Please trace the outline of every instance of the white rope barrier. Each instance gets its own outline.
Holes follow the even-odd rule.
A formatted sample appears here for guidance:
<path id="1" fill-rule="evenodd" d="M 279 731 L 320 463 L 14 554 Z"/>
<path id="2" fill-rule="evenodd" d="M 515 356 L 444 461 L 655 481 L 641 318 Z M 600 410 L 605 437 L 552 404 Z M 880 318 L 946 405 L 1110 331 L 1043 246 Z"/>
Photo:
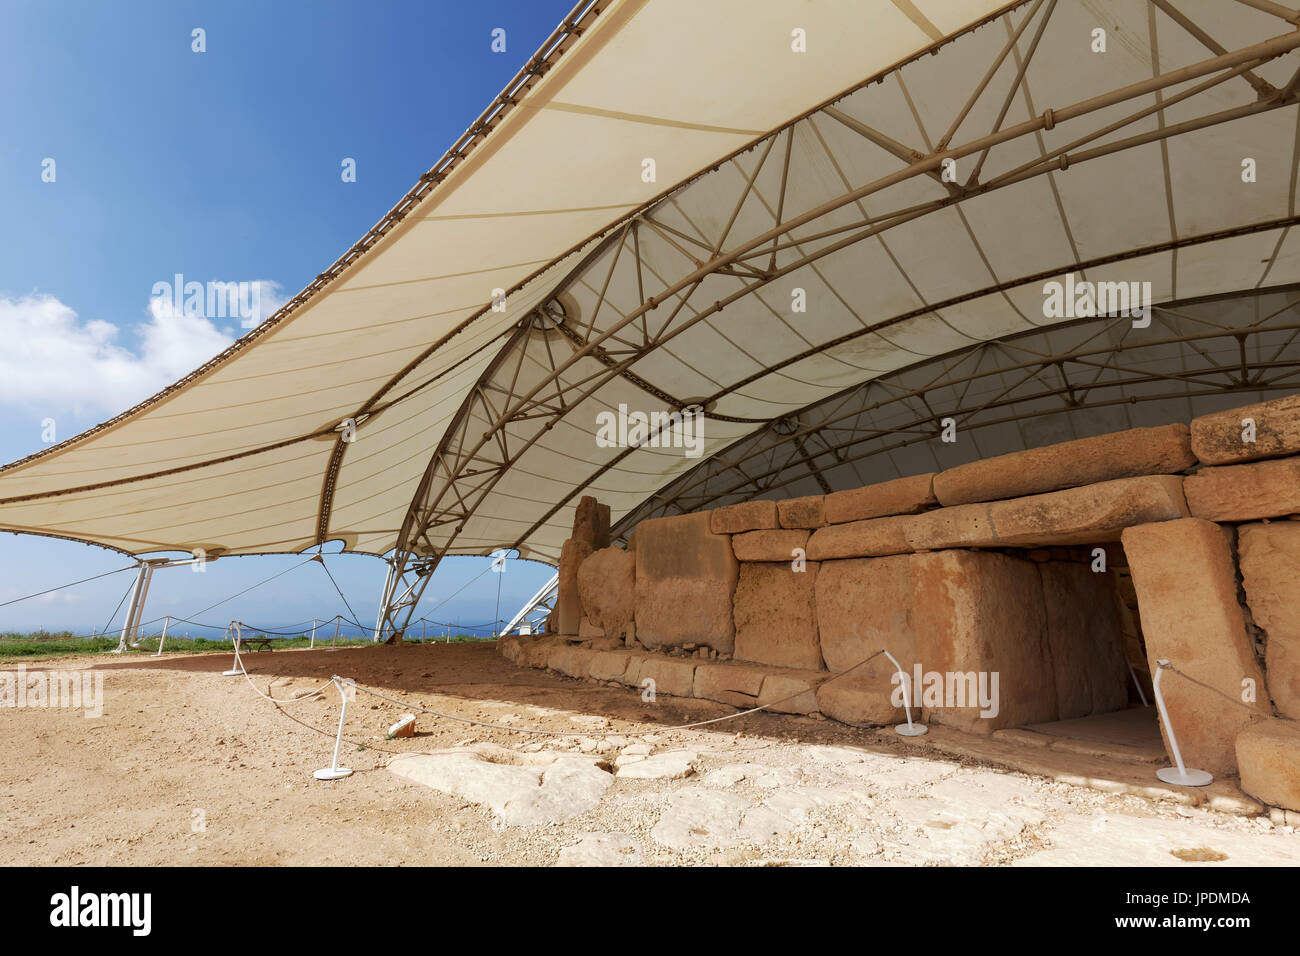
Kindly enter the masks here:
<path id="1" fill-rule="evenodd" d="M 1176 767 L 1168 767 L 1157 770 L 1156 775 L 1163 782 L 1184 786 L 1201 787 L 1209 785 L 1215 779 L 1209 772 L 1198 769 L 1189 769 L 1185 767 L 1181 753 L 1160 688 L 1160 678 L 1165 668 L 1171 666 L 1169 659 L 1159 659 L 1153 679 L 1153 689 L 1156 699 L 1158 710 L 1168 736 Z"/>

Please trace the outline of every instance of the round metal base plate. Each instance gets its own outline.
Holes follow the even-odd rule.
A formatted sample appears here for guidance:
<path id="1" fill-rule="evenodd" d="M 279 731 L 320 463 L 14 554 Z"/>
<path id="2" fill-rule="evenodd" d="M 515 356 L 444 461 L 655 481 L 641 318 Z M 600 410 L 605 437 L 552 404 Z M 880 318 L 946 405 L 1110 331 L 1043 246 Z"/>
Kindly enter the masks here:
<path id="1" fill-rule="evenodd" d="M 222 676 L 238 676 L 243 672 L 237 669 L 230 669 L 222 672 Z"/>
<path id="2" fill-rule="evenodd" d="M 1210 773 L 1199 769 L 1188 769 L 1184 772 L 1180 772 L 1176 767 L 1168 767 L 1157 770 L 1156 775 L 1161 781 L 1171 784 L 1194 787 L 1208 786 L 1214 779 Z"/>
<path id="3" fill-rule="evenodd" d="M 319 780 L 331 780 L 343 778 L 352 774 L 354 770 L 344 767 L 337 768 L 326 768 L 314 772 L 314 777 Z"/>
<path id="4" fill-rule="evenodd" d="M 920 736 L 928 733 L 928 727 L 923 724 L 900 724 L 895 727 L 896 733 L 903 736 Z"/>

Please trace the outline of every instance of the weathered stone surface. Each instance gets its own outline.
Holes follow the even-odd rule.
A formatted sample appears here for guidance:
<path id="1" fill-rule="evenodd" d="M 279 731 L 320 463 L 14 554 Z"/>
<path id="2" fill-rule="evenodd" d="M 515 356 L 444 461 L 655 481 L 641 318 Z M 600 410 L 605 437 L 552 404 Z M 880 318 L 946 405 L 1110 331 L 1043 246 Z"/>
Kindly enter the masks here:
<path id="1" fill-rule="evenodd" d="M 934 477 L 934 495 L 945 506 L 1026 496 L 1122 478 L 1150 475 L 1175 474 L 1193 466 L 1197 461 L 1190 448 L 1190 433 L 1187 425 L 1176 424 L 1158 427 L 1133 429 L 1051 445 L 984 459 L 943 471 Z"/>
<path id="2" fill-rule="evenodd" d="M 917 513 L 937 504 L 932 487 L 934 475 L 931 473 L 906 477 L 825 495 L 824 507 L 827 524 L 837 524 L 873 518 Z"/>
<path id="3" fill-rule="evenodd" d="M 552 616 L 558 633 L 562 635 L 577 636 L 582 616 L 582 609 L 577 580 L 579 566 L 592 552 L 592 546 L 587 542 L 570 537 L 562 545 L 558 571 L 557 596 Z"/>
<path id="4" fill-rule="evenodd" d="M 1192 450 L 1201 462 L 1212 465 L 1225 464 L 1300 453 L 1300 394 L 1293 394 L 1261 403 L 1199 417 L 1191 422 L 1191 438 Z M 1246 419 L 1254 420 L 1255 442 L 1243 440 Z"/>
<path id="5" fill-rule="evenodd" d="M 556 867 L 609 867 L 642 866 L 644 861 L 634 836 L 623 833 L 584 833 L 579 838 L 579 842 L 561 849 L 556 863 Z"/>
<path id="6" fill-rule="evenodd" d="M 514 663 L 518 663 L 520 654 L 520 637 L 512 635 L 498 638 L 496 645 L 497 651 L 508 660 Z"/>
<path id="7" fill-rule="evenodd" d="M 910 550 L 925 551 L 967 546 L 989 546 L 998 540 L 989 512 L 991 507 L 986 504 L 971 504 L 939 509 L 907 520 L 904 529 L 904 535 Z"/>
<path id="8" fill-rule="evenodd" d="M 1241 788 L 1248 794 L 1268 805 L 1300 812 L 1300 731 L 1295 724 L 1275 719 L 1255 722 L 1243 730 L 1236 736 L 1235 751 L 1240 773 Z"/>
<path id="9" fill-rule="evenodd" d="M 682 779 L 694 773 L 699 762 L 699 755 L 697 751 L 685 750 L 663 751 L 632 762 L 618 764 L 615 776 L 624 779 L 653 780 L 661 779 L 670 780 Z"/>
<path id="10" fill-rule="evenodd" d="M 1265 671 L 1269 691 L 1279 712 L 1286 717 L 1300 720 L 1300 522 L 1274 522 L 1266 524 L 1243 525 L 1238 530 L 1238 554 L 1247 603 L 1256 624 L 1266 632 Z"/>
<path id="11" fill-rule="evenodd" d="M 734 659 L 782 667 L 813 670 L 821 669 L 822 657 L 819 641 L 814 594 L 819 565 L 815 562 L 808 562 L 805 570 L 796 572 L 786 563 L 742 563 L 734 598 L 735 642 Z"/>
<path id="12" fill-rule="evenodd" d="M 795 559 L 794 549 L 801 549 L 805 551 L 810 534 L 808 530 L 759 530 L 741 533 L 732 537 L 733 550 L 738 560 L 744 562 L 784 562 L 788 564 Z"/>
<path id="13" fill-rule="evenodd" d="M 887 557 L 826 562 L 821 565 L 816 582 L 816 609 L 822 656 L 828 670 L 838 673 L 854 667 L 885 646 L 907 670 L 915 663 L 914 632 L 912 622 L 912 599 L 909 555 Z M 893 667 L 882 656 L 858 671 L 887 683 Z"/>
<path id="14" fill-rule="evenodd" d="M 711 531 L 716 534 L 732 534 L 759 529 L 772 529 L 778 527 L 778 514 L 776 501 L 749 501 L 722 507 L 709 512 Z"/>
<path id="15" fill-rule="evenodd" d="M 732 653 L 734 642 L 732 598 L 740 569 L 732 550 L 730 536 L 710 532 L 711 512 L 644 520 L 636 531 L 635 608 L 636 639 L 649 649 L 688 643 L 705 644 L 723 653 Z"/>
<path id="16" fill-rule="evenodd" d="M 1137 524 L 1171 520 L 1187 516 L 1188 512 L 1182 489 L 1183 479 L 1177 476 L 1150 476 L 1115 480 L 1021 499 L 991 503 L 988 507 L 999 546 L 1035 546 L 1047 544 L 1077 544 L 1119 540 L 1122 529 Z"/>
<path id="17" fill-rule="evenodd" d="M 895 707 L 890 698 L 895 686 L 890 679 L 894 670 L 887 660 L 878 659 L 869 666 L 871 670 L 864 668 L 822 684 L 816 692 L 818 708 L 823 715 L 847 724 L 866 727 L 892 725 L 904 721 L 904 713 L 901 707 Z M 920 713 L 914 710 L 914 716 Z"/>
<path id="18" fill-rule="evenodd" d="M 825 524 L 824 495 L 814 495 L 778 501 L 778 520 L 781 527 L 789 529 L 816 529 Z"/>
<path id="19" fill-rule="evenodd" d="M 758 697 L 757 706 L 767 706 L 770 712 L 779 713 L 808 714 L 817 712 L 818 706 L 815 690 L 818 681 L 827 676 L 824 672 L 815 671 L 770 672 L 763 679 Z"/>
<path id="20" fill-rule="evenodd" d="M 548 666 L 548 661 L 551 651 L 557 646 L 567 646 L 564 641 L 555 636 L 542 636 L 540 637 L 527 637 L 518 639 L 516 663 L 522 666 L 527 666 L 537 668 L 544 668 Z"/>
<path id="21" fill-rule="evenodd" d="M 629 669 L 638 664 L 643 655 L 624 650 L 608 650 L 595 653 L 590 660 L 588 667 L 588 676 L 597 680 L 608 680 L 631 683 L 628 679 Z"/>
<path id="22" fill-rule="evenodd" d="M 939 551 L 911 558 L 913 624 L 917 662 L 923 672 L 945 674 L 943 704 L 936 706 L 927 690 L 920 701 L 934 721 L 974 733 L 991 734 L 993 730 L 1056 719 L 1058 710 L 1042 592 L 1036 564 L 993 552 Z M 976 689 L 947 679 L 948 673 L 987 674 L 986 691 L 994 691 L 992 674 L 997 673 L 997 692 L 986 716 L 972 700 Z M 956 692 L 960 687 L 967 706 L 948 706 L 959 701 Z"/>
<path id="23" fill-rule="evenodd" d="M 603 641 L 606 637 L 604 630 L 593 623 L 588 616 L 584 614 L 581 619 L 578 631 L 578 636 L 581 641 Z"/>
<path id="24" fill-rule="evenodd" d="M 694 677 L 697 665 L 691 660 L 671 658 L 653 654 L 646 654 L 641 657 L 634 684 L 641 687 L 647 679 L 652 680 L 655 693 L 681 697 L 693 697 Z"/>
<path id="25" fill-rule="evenodd" d="M 751 708 L 757 706 L 763 681 L 769 671 L 761 667 L 720 663 L 716 664 L 701 664 L 696 667 L 692 696 L 699 698 L 713 700 L 741 708 Z"/>
<path id="26" fill-rule="evenodd" d="M 612 775 L 600 769 L 593 758 L 575 755 L 550 753 L 520 754 L 489 745 L 480 745 L 472 749 L 454 749 L 425 754 L 402 754 L 390 761 L 388 768 L 399 776 L 487 807 L 504 825 L 539 826 L 561 822 L 595 807 L 613 780 Z"/>
<path id="27" fill-rule="evenodd" d="M 910 519 L 901 517 L 886 517 L 824 527 L 813 532 L 808 542 L 807 555 L 810 560 L 820 560 L 901 554 L 910 550 L 905 532 Z"/>
<path id="28" fill-rule="evenodd" d="M 1227 537 L 1218 525 L 1201 519 L 1191 518 L 1126 528 L 1122 538 L 1138 599 L 1140 619 L 1152 673 L 1158 659 L 1169 659 L 1177 668 L 1233 699 L 1229 701 L 1174 674 L 1165 673 L 1160 686 L 1186 764 L 1220 774 L 1236 772 L 1234 737 L 1252 719 L 1244 706 L 1232 702 L 1241 698 L 1243 678 L 1254 679 L 1259 699 L 1251 706 L 1267 716 L 1265 683 L 1246 630 L 1243 612 L 1237 601 L 1235 571 Z"/>
<path id="29" fill-rule="evenodd" d="M 635 610 L 635 554 L 613 547 L 595 551 L 581 562 L 577 574 L 577 586 L 582 609 L 594 625 L 602 630 L 607 637 L 626 638 L 632 626 Z"/>
<path id="30" fill-rule="evenodd" d="M 600 503 L 593 496 L 583 496 L 575 509 L 572 538 L 584 542 L 592 551 L 609 547 L 610 508 Z"/>
<path id="31" fill-rule="evenodd" d="M 584 679 L 589 676 L 591 660 L 597 652 L 578 646 L 563 644 L 552 648 L 547 657 L 547 667 L 569 677 Z"/>
<path id="32" fill-rule="evenodd" d="M 1039 563 L 1060 720 L 1122 710 L 1128 703 L 1128 674 L 1118 614 L 1118 600 L 1113 576 L 1108 572 L 1093 572 L 1089 565 L 1070 562 Z"/>
<path id="33" fill-rule="evenodd" d="M 1215 521 L 1244 521 L 1300 514 L 1300 457 L 1248 464 L 1206 468 L 1185 479 L 1184 487 L 1190 512 L 1193 516 Z"/>

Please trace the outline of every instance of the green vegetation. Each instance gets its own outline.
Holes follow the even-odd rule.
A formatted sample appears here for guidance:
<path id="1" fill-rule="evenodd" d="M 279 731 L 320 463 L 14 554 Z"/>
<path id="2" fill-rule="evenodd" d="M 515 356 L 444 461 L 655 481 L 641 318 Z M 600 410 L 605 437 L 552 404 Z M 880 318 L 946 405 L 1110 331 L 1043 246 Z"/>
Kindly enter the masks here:
<path id="1" fill-rule="evenodd" d="M 118 646 L 118 636 L 86 637 L 64 632 L 31 634 L 0 634 L 0 658 L 20 658 L 27 659 L 101 653 L 113 650 Z M 211 652 L 233 653 L 233 641 L 218 639 L 177 637 L 169 634 L 163 650 L 163 655 Z M 317 647 L 367 646 L 373 644 L 369 638 L 340 638 L 336 641 L 317 634 Z M 309 648 L 310 635 L 297 637 L 273 637 L 271 646 L 276 649 Z M 128 648 L 126 653 L 134 655 L 152 655 L 158 648 L 158 635 L 150 635 L 140 639 L 138 648 Z M 463 634 L 451 636 L 450 641 L 455 643 L 480 641 L 486 639 Z M 444 643 L 444 638 L 424 640 L 408 638 L 408 643 Z M 246 640 L 263 636 L 253 633 Z"/>

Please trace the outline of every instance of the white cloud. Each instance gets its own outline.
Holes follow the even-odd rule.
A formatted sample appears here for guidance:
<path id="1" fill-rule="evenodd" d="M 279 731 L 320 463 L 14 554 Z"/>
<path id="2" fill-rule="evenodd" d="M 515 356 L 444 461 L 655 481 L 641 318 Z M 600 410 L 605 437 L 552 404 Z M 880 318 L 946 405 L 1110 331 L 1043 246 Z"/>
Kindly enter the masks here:
<path id="1" fill-rule="evenodd" d="M 72 308 L 50 295 L 33 294 L 16 299 L 0 298 L 0 403 L 48 415 L 60 413 L 111 415 L 126 409 L 200 366 L 243 334 L 239 318 L 220 320 L 222 328 L 202 315 L 176 309 L 170 296 L 149 299 L 147 320 L 135 328 L 139 343 L 137 352 L 119 344 L 120 327 L 103 320 L 82 320 Z M 260 302 L 256 322 L 271 314 L 283 301 L 276 283 L 259 280 Z"/>

